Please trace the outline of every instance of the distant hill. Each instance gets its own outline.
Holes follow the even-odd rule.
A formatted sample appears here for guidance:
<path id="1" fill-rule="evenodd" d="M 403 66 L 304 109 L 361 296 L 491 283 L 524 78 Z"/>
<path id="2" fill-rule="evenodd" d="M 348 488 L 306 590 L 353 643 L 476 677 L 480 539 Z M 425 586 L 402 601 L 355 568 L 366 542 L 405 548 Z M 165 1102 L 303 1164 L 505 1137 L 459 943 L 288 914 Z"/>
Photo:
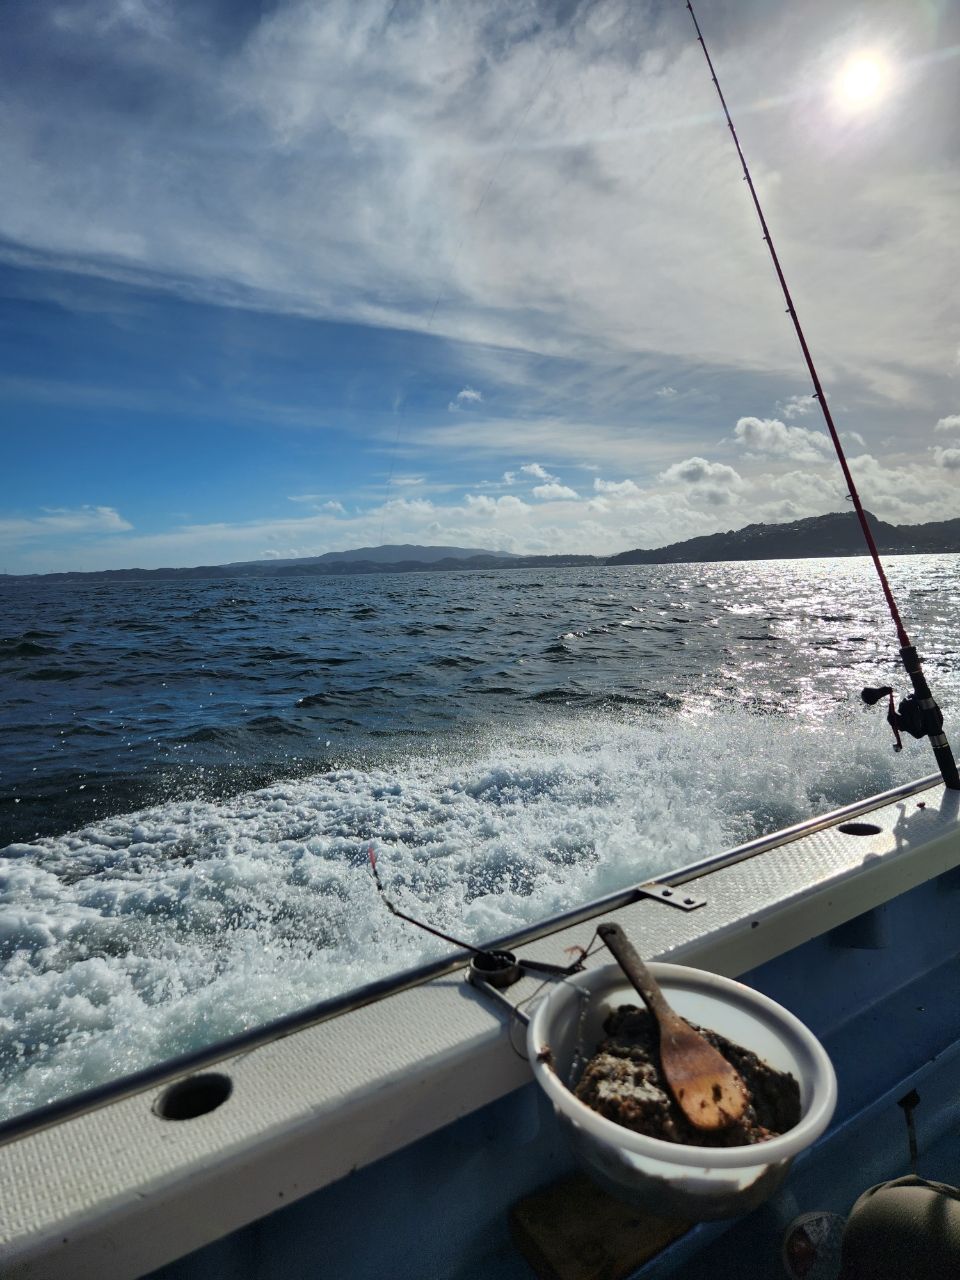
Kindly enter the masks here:
<path id="1" fill-rule="evenodd" d="M 855 512 L 848 511 L 775 524 L 751 524 L 741 529 L 699 537 L 650 550 L 638 549 L 624 552 L 606 559 L 608 564 L 678 563 L 859 555 L 866 554 L 865 542 Z M 913 525 L 893 526 L 866 512 L 867 519 L 881 553 L 900 554 L 960 551 L 960 519 Z"/>
<path id="2" fill-rule="evenodd" d="M 339 576 L 355 574 L 563 567 L 568 566 L 680 563 L 861 555 L 867 552 L 855 512 L 849 511 L 776 524 L 751 524 L 741 529 L 707 535 L 652 549 L 634 549 L 606 558 L 587 555 L 544 555 L 526 556 L 468 548 L 392 544 L 290 559 L 273 559 L 184 568 L 102 570 L 88 573 L 67 572 L 38 575 L 0 575 L 6 581 L 85 579 L 115 581 L 268 577 Z M 866 513 L 881 554 L 960 552 L 960 519 L 895 526 Z"/>
<path id="3" fill-rule="evenodd" d="M 133 581 L 268 577 L 329 576 L 369 573 L 440 571 L 512 567 L 536 567 L 585 563 L 604 563 L 601 559 L 589 556 L 518 556 L 513 553 L 449 546 L 421 546 L 413 544 L 386 544 L 381 546 L 326 553 L 322 555 L 283 559 L 278 558 L 186 567 L 136 568 L 84 572 L 76 571 L 22 575 L 0 575 L 0 580 L 24 581 L 42 578 L 48 581 L 72 580 Z"/>
<path id="4" fill-rule="evenodd" d="M 508 552 L 495 552 L 479 548 L 463 548 L 447 546 L 425 546 L 413 544 L 386 544 L 374 547 L 365 547 L 352 550 L 329 552 L 314 558 L 319 562 L 352 561 L 363 560 L 381 564 L 415 561 L 421 563 L 431 563 L 444 559 L 466 559 L 482 556 L 490 556 L 507 559 L 518 558 Z"/>
<path id="5" fill-rule="evenodd" d="M 343 563 L 366 562 L 380 567 L 412 562 L 419 564 L 431 564 L 443 560 L 466 560 L 478 557 L 493 557 L 497 559 L 516 559 L 513 553 L 492 551 L 480 548 L 463 548 L 452 546 L 425 546 L 414 544 L 384 544 L 379 546 L 329 552 L 316 556 L 237 562 L 221 567 L 232 570 L 243 569 L 285 569 L 289 566 L 297 566 L 301 569 L 314 566 L 330 566 Z"/>

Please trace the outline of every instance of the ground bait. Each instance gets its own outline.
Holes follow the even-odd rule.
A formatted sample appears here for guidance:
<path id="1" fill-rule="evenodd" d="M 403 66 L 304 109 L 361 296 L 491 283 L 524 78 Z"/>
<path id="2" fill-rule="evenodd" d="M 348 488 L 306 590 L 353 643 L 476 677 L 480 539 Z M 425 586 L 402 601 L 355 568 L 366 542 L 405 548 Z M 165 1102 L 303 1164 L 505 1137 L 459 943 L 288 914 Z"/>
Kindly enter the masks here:
<path id="1" fill-rule="evenodd" d="M 578 1098 L 604 1117 L 645 1135 L 667 1141 L 709 1147 L 739 1146 L 762 1142 L 794 1127 L 800 1120 L 799 1085 L 793 1075 L 775 1070 L 752 1053 L 711 1030 L 695 1027 L 734 1067 L 747 1085 L 748 1105 L 740 1121 L 720 1131 L 701 1131 L 690 1124 L 669 1092 L 660 1068 L 657 1024 L 648 1010 L 624 1004 L 610 1014 L 604 1025 L 605 1037 L 586 1066 L 574 1092 Z"/>

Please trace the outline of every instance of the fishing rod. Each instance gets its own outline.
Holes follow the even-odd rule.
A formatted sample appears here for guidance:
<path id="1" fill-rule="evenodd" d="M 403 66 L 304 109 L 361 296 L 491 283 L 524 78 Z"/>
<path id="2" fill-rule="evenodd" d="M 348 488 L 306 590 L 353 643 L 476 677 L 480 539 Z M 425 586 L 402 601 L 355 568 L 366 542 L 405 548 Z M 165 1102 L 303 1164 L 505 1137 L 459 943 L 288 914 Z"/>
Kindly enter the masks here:
<path id="1" fill-rule="evenodd" d="M 776 250 L 735 126 L 692 4 L 687 0 L 686 6 L 690 14 L 730 131 L 770 255 L 814 388 L 814 397 L 820 406 L 827 429 L 834 446 L 869 552 L 874 564 L 898 637 L 901 659 L 915 691 L 901 702 L 897 711 L 893 710 L 892 691 L 889 687 L 864 689 L 861 696 L 869 706 L 888 694 L 891 700 L 887 718 L 895 733 L 899 750 L 899 731 L 903 730 L 916 738 L 929 737 L 944 783 L 948 788 L 960 790 L 960 775 L 943 727 L 943 715 L 931 692 L 922 669 L 920 657 L 903 624 L 838 433 Z"/>

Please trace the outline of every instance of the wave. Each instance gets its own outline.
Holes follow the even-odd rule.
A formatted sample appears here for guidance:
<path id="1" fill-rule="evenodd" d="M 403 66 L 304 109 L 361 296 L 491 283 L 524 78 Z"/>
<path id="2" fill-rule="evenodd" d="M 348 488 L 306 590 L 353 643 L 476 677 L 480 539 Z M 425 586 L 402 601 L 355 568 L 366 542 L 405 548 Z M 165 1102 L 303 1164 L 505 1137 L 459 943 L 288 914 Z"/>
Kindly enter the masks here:
<path id="1" fill-rule="evenodd" d="M 0 657 L 7 658 L 40 656 L 55 653 L 56 649 L 50 646 L 39 644 L 32 640 L 18 639 L 0 639 Z"/>
<path id="2" fill-rule="evenodd" d="M 83 678 L 87 674 L 82 668 L 50 667 L 44 667 L 25 672 L 21 678 L 32 681 L 70 681 Z"/>

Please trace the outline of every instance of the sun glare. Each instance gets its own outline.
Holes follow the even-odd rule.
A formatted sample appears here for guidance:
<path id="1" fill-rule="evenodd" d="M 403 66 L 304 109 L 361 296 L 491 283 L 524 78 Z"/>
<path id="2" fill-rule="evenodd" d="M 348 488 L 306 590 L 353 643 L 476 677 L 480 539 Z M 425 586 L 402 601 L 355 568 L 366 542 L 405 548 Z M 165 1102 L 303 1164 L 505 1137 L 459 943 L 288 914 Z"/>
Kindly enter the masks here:
<path id="1" fill-rule="evenodd" d="M 891 84 L 891 71 L 889 65 L 883 57 L 870 53 L 861 53 L 851 57 L 843 66 L 835 83 L 835 90 L 838 103 L 849 111 L 865 110 L 877 104 L 886 96 Z"/>

